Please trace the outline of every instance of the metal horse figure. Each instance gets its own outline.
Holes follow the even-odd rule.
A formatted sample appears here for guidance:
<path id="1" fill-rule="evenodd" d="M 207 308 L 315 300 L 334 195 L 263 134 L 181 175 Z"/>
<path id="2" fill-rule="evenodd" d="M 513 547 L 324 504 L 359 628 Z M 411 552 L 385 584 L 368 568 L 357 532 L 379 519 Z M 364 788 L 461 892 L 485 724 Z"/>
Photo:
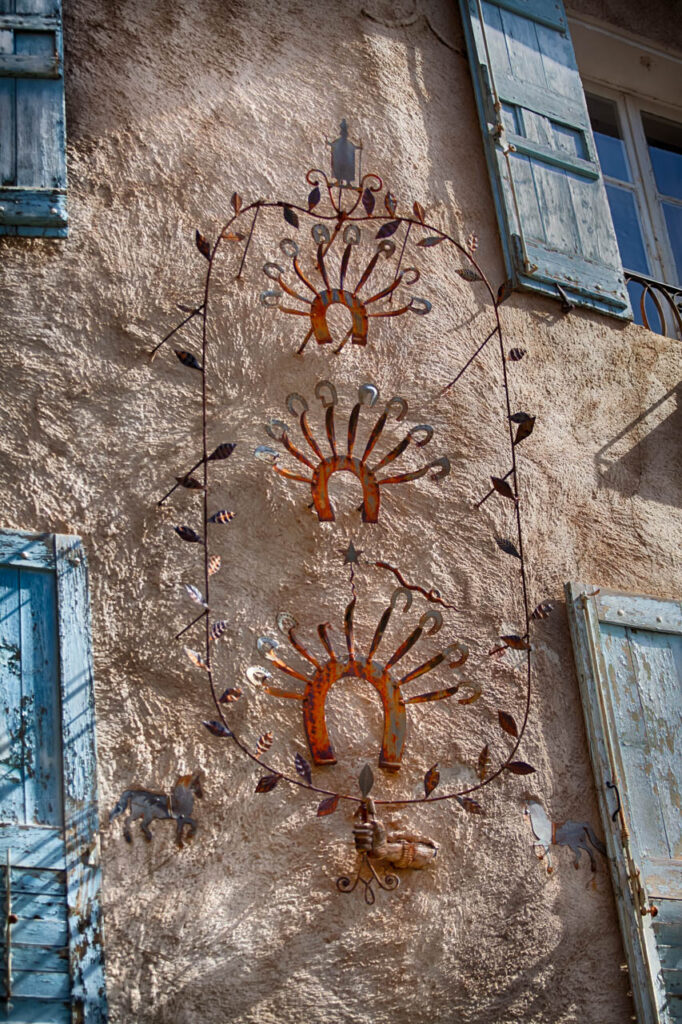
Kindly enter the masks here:
<path id="1" fill-rule="evenodd" d="M 176 821 L 176 840 L 178 847 L 183 848 L 183 832 L 186 826 L 189 830 L 188 839 L 194 838 L 198 825 L 191 816 L 195 797 L 202 799 L 201 772 L 197 771 L 191 774 L 179 777 L 170 794 L 158 793 L 142 789 L 125 791 L 110 813 L 109 822 L 128 810 L 129 814 L 124 823 L 123 832 L 125 840 L 129 843 L 133 841 L 130 826 L 132 821 L 141 818 L 141 830 L 146 840 L 151 842 L 153 835 L 148 825 L 155 819 L 170 819 Z"/>

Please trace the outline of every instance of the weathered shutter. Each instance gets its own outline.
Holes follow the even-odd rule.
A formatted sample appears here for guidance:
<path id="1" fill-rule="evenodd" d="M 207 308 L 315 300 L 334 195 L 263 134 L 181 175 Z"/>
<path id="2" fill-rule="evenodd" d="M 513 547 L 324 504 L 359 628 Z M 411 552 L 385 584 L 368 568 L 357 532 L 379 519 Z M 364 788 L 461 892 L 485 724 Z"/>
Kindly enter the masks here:
<path id="1" fill-rule="evenodd" d="M 77 537 L 24 534 L 0 530 L 0 892 L 5 920 L 0 932 L 0 1021 L 26 1024 L 105 1024 L 107 1013 L 103 971 L 93 692 L 86 565 L 82 546 Z"/>
<path id="2" fill-rule="evenodd" d="M 639 1024 L 671 1024 L 682 1021 L 682 816 L 679 809 L 682 778 L 682 607 L 679 603 L 634 596 L 570 583 L 565 591 L 591 754 L 610 858 L 613 881 Z"/>
<path id="3" fill-rule="evenodd" d="M 563 299 L 559 288 L 572 303 L 631 319 L 629 300 L 583 92 L 561 0 L 460 0 L 462 17 L 508 275 L 515 286 Z"/>
<path id="4" fill-rule="evenodd" d="M 64 90 L 61 0 L 0 0 L 0 234 L 9 235 L 63 237 L 67 235 Z"/>

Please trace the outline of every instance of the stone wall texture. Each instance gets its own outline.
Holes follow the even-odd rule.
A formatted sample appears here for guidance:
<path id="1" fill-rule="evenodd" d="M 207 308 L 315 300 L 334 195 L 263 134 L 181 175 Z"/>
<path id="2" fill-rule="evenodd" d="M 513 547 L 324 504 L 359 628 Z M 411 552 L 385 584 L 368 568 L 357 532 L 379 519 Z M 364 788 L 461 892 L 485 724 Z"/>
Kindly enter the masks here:
<path id="1" fill-rule="evenodd" d="M 476 231 L 480 263 L 496 286 L 505 274 L 456 4 L 429 0 L 414 14 L 410 3 L 268 0 L 65 0 L 70 234 L 68 241 L 0 239 L 3 350 L 0 513 L 4 527 L 81 534 L 89 556 L 93 608 L 108 987 L 113 1024 L 512 1024 L 623 1024 L 633 1013 L 608 868 L 574 870 L 568 850 L 557 851 L 553 875 L 535 858 L 523 801 L 540 799 L 553 819 L 599 820 L 563 599 L 567 579 L 678 599 L 682 485 L 679 342 L 584 311 L 563 316 L 556 302 L 517 293 L 502 308 L 507 344 L 529 352 L 510 372 L 514 406 L 537 415 L 536 432 L 519 452 L 531 604 L 551 599 L 556 612 L 534 628 L 535 668 L 531 723 L 520 754 L 539 769 L 529 778 L 505 777 L 482 794 L 486 817 L 469 816 L 449 801 L 393 816 L 441 842 L 438 865 L 427 872 L 406 874 L 396 894 L 380 893 L 374 908 L 335 891 L 334 879 L 354 866 L 349 807 L 318 820 L 314 798 L 288 785 L 256 797 L 257 772 L 230 742 L 209 736 L 200 720 L 215 717 L 205 681 L 172 638 L 193 613 L 180 584 L 200 581 L 200 556 L 171 532 L 177 522 L 199 525 L 198 498 L 187 490 L 159 510 L 156 499 L 193 460 L 200 426 L 199 378 L 165 349 L 150 363 L 148 351 L 180 317 L 175 303 L 201 302 L 205 263 L 193 244 L 196 227 L 212 240 L 228 216 L 230 194 L 306 202 L 305 169 L 328 164 L 325 140 L 347 116 L 352 137 L 364 141 L 363 168 L 379 172 L 407 212 L 418 199 L 431 220 L 461 241 Z M 263 215 L 241 287 L 234 284 L 235 249 L 218 262 L 212 301 L 211 442 L 237 441 L 234 457 L 216 474 L 215 507 L 237 511 L 215 548 L 223 556 L 212 605 L 231 625 L 218 657 L 219 685 L 242 686 L 246 695 L 229 713 L 241 736 L 273 730 L 272 761 L 283 766 L 306 749 L 298 703 L 279 701 L 249 687 L 243 670 L 259 661 L 254 641 L 274 629 L 278 610 L 294 612 L 308 638 L 325 618 L 340 626 L 350 590 L 339 553 L 352 537 L 367 563 L 358 572 L 358 632 L 367 644 L 394 582 L 369 563 L 384 558 L 455 605 L 440 636 L 464 638 L 485 693 L 477 705 L 416 707 L 401 779 L 379 779 L 383 795 L 419 794 L 424 770 L 438 760 L 445 782 L 474 779 L 471 766 L 485 741 L 498 759 L 509 746 L 496 724 L 498 706 L 522 717 L 523 685 L 512 656 L 492 663 L 483 656 L 498 634 L 520 626 L 518 572 L 493 540 L 512 526 L 501 498 L 471 510 L 508 455 L 499 353 L 492 344 L 459 388 L 438 396 L 481 339 L 492 314 L 481 286 L 465 283 L 443 247 L 422 253 L 417 291 L 434 303 L 429 317 L 401 316 L 372 325 L 371 344 L 335 355 L 316 345 L 297 358 L 300 324 L 259 305 L 263 267 L 288 229 L 278 212 Z M 409 423 L 434 424 L 433 455 L 449 454 L 454 472 L 444 481 L 421 480 L 389 493 L 378 525 L 361 525 L 353 486 L 338 486 L 338 523 L 319 526 L 306 507 L 305 489 L 277 478 L 252 455 L 270 415 L 290 419 L 283 402 L 291 390 L 311 397 L 320 378 L 334 379 L 345 412 L 363 380 L 410 401 Z M 178 852 L 169 827 L 156 822 L 154 843 L 128 846 L 106 813 L 126 787 L 170 788 L 178 775 L 196 769 L 206 773 L 196 841 Z M 330 697 L 330 721 L 341 756 L 337 768 L 316 772 L 316 781 L 350 788 L 365 760 L 375 761 L 379 714 L 367 691 L 353 682 Z M 578 4 L 597 17 L 648 5 L 654 27 L 668 4 Z M 402 622 L 411 625 L 428 607 L 419 599 Z M 190 325 L 182 346 L 198 351 L 199 333 Z M 430 656 L 438 636 L 421 644 Z"/>

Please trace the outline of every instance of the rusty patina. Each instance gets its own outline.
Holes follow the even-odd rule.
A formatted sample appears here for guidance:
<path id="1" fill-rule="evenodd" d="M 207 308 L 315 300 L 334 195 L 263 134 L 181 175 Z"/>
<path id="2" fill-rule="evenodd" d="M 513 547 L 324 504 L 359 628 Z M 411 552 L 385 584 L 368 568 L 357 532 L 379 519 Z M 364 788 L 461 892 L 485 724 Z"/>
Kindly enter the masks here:
<path id="1" fill-rule="evenodd" d="M 308 403 L 304 397 L 296 393 L 288 395 L 286 403 L 289 412 L 298 416 L 301 434 L 313 454 L 314 460 L 291 440 L 288 426 L 279 419 L 271 419 L 265 429 L 273 440 L 279 441 L 290 455 L 310 471 L 310 477 L 278 465 L 278 453 L 273 449 L 257 448 L 256 453 L 268 452 L 274 472 L 287 479 L 309 484 L 314 508 L 321 522 L 334 522 L 335 516 L 329 493 L 330 480 L 335 473 L 348 472 L 355 476 L 361 484 L 363 495 L 361 510 L 364 523 L 376 523 L 379 517 L 381 501 L 380 487 L 418 480 L 431 471 L 433 479 L 441 479 L 450 473 L 450 462 L 444 455 L 417 469 L 380 478 L 377 474 L 398 459 L 411 444 L 423 449 L 432 439 L 434 430 L 428 423 L 412 426 L 403 439 L 372 466 L 368 461 L 381 437 L 388 420 L 393 416 L 398 422 L 406 416 L 408 407 L 403 397 L 395 396 L 388 401 L 370 432 L 361 457 L 354 454 L 362 406 L 374 407 L 379 398 L 379 391 L 373 384 L 363 383 L 358 390 L 358 400 L 352 409 L 348 419 L 346 453 L 339 452 L 335 420 L 336 390 L 330 381 L 319 381 L 314 392 L 322 403 L 325 413 L 325 430 L 331 454 L 325 455 L 313 432 L 308 419 Z"/>
<path id="2" fill-rule="evenodd" d="M 289 666 L 278 654 L 279 645 L 273 639 L 261 638 L 258 647 L 279 672 L 306 683 L 303 692 L 286 690 L 264 681 L 263 688 L 273 696 L 302 700 L 303 722 L 311 754 L 316 765 L 323 766 L 338 763 L 329 735 L 326 720 L 326 699 L 332 687 L 347 677 L 362 679 L 372 686 L 382 703 L 384 720 L 378 765 L 387 771 L 394 772 L 400 768 L 407 734 L 407 708 L 409 704 L 429 702 L 453 697 L 464 684 L 472 690 L 471 695 L 458 700 L 461 704 L 472 703 L 481 693 L 467 682 L 405 698 L 401 688 L 444 663 L 451 669 L 462 667 L 468 656 L 468 649 L 457 641 L 405 674 L 398 675 L 393 669 L 423 636 L 438 632 L 442 626 L 442 614 L 432 609 L 424 614 L 416 627 L 385 662 L 377 660 L 375 656 L 398 600 L 403 600 L 405 612 L 412 604 L 412 594 L 404 588 L 398 588 L 380 619 L 367 655 L 359 655 L 356 651 L 354 620 L 356 601 L 355 597 L 347 606 L 344 618 L 345 653 L 337 654 L 329 637 L 330 623 L 322 623 L 317 629 L 328 658 L 323 661 L 314 656 L 296 636 L 296 623 L 290 616 L 280 615 L 280 621 L 292 647 L 315 668 L 311 677 Z"/>

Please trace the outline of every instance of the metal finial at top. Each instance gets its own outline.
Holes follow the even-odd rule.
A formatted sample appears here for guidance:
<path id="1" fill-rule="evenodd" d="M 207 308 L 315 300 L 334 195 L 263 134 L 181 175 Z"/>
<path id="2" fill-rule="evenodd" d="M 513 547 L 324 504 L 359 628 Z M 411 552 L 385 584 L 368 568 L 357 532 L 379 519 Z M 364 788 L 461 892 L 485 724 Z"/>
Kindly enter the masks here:
<path id="1" fill-rule="evenodd" d="M 343 119 L 340 125 L 340 136 L 335 140 L 327 143 L 331 149 L 331 164 L 333 177 L 340 186 L 351 186 L 356 178 L 356 150 L 362 150 L 362 143 L 356 144 L 349 140 L 347 122 Z"/>

